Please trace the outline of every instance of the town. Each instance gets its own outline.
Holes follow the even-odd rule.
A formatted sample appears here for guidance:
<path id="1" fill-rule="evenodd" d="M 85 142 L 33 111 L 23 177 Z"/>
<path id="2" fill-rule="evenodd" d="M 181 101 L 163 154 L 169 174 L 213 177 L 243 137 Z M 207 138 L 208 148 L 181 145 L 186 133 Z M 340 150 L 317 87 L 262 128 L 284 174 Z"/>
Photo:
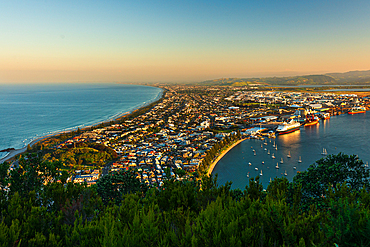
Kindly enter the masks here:
<path id="1" fill-rule="evenodd" d="M 102 170 L 94 169 L 86 169 L 76 170 L 69 180 L 78 183 L 85 182 L 89 185 L 96 183 L 99 177 L 115 171 L 133 169 L 137 170 L 137 177 L 140 181 L 152 186 L 161 186 L 164 179 L 172 178 L 177 180 L 181 180 L 190 176 L 199 176 L 199 166 L 203 163 L 208 151 L 217 143 L 221 142 L 226 137 L 234 136 L 238 133 L 245 138 L 260 138 L 264 136 L 274 138 L 279 125 L 292 119 L 303 124 L 307 121 L 309 115 L 324 119 L 334 115 L 348 113 L 352 109 L 360 107 L 369 107 L 369 97 L 360 97 L 355 94 L 344 94 L 305 92 L 290 92 L 278 90 L 259 90 L 255 87 L 211 87 L 176 85 L 170 86 L 160 86 L 163 90 L 163 97 L 146 112 L 137 116 L 124 118 L 121 122 L 85 131 L 59 144 L 54 148 L 61 149 L 82 143 L 96 143 L 111 148 L 118 155 L 116 160 L 107 164 Z"/>

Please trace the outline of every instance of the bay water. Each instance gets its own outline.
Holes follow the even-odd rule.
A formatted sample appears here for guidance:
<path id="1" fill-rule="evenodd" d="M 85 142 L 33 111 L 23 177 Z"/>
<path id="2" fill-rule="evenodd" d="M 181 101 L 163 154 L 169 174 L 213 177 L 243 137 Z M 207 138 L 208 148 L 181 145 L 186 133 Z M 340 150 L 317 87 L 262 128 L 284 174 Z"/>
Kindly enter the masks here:
<path id="1" fill-rule="evenodd" d="M 17 84 L 13 85 L 5 84 L 0 84 L 0 150 L 11 148 L 19 149 L 25 146 L 33 140 L 46 135 L 61 131 L 69 130 L 91 125 L 118 117 L 122 114 L 131 111 L 156 100 L 161 97 L 162 89 L 154 87 L 135 85 L 128 85 L 113 83 L 68 83 L 64 84 Z M 4 152 L 0 152 L 0 159 L 8 153 Z"/>
<path id="2" fill-rule="evenodd" d="M 307 127 L 301 127 L 299 131 L 283 135 L 278 136 L 274 139 L 268 139 L 263 140 L 251 139 L 246 140 L 235 147 L 224 156 L 218 163 L 213 171 L 213 174 L 218 174 L 218 183 L 223 184 L 228 181 L 233 182 L 232 188 L 239 188 L 243 190 L 248 183 L 250 177 L 260 176 L 260 180 L 266 189 L 270 179 L 277 177 L 286 177 L 291 181 L 298 171 L 305 171 L 312 164 L 316 161 L 327 156 L 322 154 L 324 149 L 330 154 L 337 154 L 340 152 L 350 155 L 355 154 L 366 163 L 370 161 L 370 112 L 363 114 L 332 116 L 330 119 L 321 121 L 318 125 Z M 274 153 L 275 159 L 271 158 Z M 297 161 L 301 159 L 301 164 Z M 279 168 L 275 168 L 278 164 Z M 291 157 L 288 158 L 289 153 Z"/>

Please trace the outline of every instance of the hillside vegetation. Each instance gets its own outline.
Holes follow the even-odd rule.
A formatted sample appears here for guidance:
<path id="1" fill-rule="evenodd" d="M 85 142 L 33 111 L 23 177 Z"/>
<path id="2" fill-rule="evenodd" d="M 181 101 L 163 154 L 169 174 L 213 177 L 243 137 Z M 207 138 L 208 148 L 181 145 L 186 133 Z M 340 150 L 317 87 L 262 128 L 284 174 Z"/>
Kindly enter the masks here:
<path id="1" fill-rule="evenodd" d="M 366 71 L 352 71 L 344 73 L 333 73 L 325 74 L 332 77 L 339 83 L 342 84 L 342 83 L 351 84 L 366 84 L 370 83 L 370 70 Z"/>
<path id="2" fill-rule="evenodd" d="M 354 71 L 343 73 L 332 73 L 321 75 L 307 75 L 303 76 L 281 77 L 250 78 L 224 78 L 204 81 L 202 82 L 196 83 L 197 85 L 214 86 L 252 86 L 256 84 L 269 86 L 268 85 L 274 86 L 279 85 L 290 85 L 288 86 L 297 85 L 330 85 L 341 84 L 345 85 L 352 84 L 370 84 L 370 70 L 368 71 Z"/>
<path id="3" fill-rule="evenodd" d="M 138 180 L 134 171 L 122 171 L 103 176 L 93 187 L 70 183 L 65 185 L 67 174 L 60 171 L 61 162 L 49 163 L 34 155 L 20 161 L 20 166 L 8 172 L 9 163 L 0 164 L 0 246 L 187 246 L 345 246 L 367 246 L 370 242 L 370 196 L 369 192 L 370 174 L 365 164 L 354 155 L 349 156 L 341 153 L 319 160 L 305 171 L 296 175 L 292 183 L 285 178 L 275 178 L 264 192 L 258 177 L 250 179 L 244 190 L 231 189 L 231 183 L 217 186 L 217 178 L 207 177 L 180 181 L 166 180 L 163 187 L 149 187 Z"/>

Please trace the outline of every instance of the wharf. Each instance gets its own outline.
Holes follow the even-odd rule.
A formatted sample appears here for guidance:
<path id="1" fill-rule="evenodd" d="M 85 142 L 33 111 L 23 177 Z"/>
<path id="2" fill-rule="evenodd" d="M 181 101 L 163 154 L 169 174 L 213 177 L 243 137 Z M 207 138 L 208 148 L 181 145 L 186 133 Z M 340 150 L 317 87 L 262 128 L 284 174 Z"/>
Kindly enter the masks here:
<path id="1" fill-rule="evenodd" d="M 277 126 L 282 124 L 282 122 L 270 122 L 266 123 L 262 123 L 258 125 L 262 128 L 267 128 L 272 129 L 277 128 Z"/>

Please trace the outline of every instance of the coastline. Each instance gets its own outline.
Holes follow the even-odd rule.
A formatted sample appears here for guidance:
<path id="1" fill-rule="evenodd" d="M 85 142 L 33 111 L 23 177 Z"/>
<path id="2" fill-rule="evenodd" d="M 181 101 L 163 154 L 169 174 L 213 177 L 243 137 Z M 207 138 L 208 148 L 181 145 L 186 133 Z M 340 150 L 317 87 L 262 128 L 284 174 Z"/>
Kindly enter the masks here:
<path id="1" fill-rule="evenodd" d="M 121 120 L 129 116 L 135 112 L 161 99 L 162 99 L 164 94 L 165 90 L 159 87 L 156 88 L 162 89 L 161 90 L 161 92 L 152 100 L 147 101 L 142 103 L 139 107 L 135 107 L 129 111 L 126 111 L 122 113 L 117 114 L 113 116 L 108 119 L 89 125 L 84 126 L 82 125 L 66 130 L 57 131 L 37 138 L 33 140 L 32 141 L 21 148 L 12 150 L 6 154 L 3 158 L 0 158 L 0 164 L 4 162 L 8 161 L 12 159 L 18 155 L 23 153 L 26 152 L 27 148 L 28 145 L 33 146 L 39 142 L 48 138 L 75 131 L 76 131 L 79 127 L 81 131 L 84 131 L 92 127 L 111 122 Z M 156 86 L 147 86 L 150 87 L 154 87 Z"/>
<path id="2" fill-rule="evenodd" d="M 207 174 L 209 177 L 212 173 L 214 169 L 217 164 L 229 151 L 242 142 L 248 138 L 244 138 L 240 140 L 239 140 L 232 145 L 221 153 L 216 159 L 217 160 L 213 161 L 208 170 Z"/>

